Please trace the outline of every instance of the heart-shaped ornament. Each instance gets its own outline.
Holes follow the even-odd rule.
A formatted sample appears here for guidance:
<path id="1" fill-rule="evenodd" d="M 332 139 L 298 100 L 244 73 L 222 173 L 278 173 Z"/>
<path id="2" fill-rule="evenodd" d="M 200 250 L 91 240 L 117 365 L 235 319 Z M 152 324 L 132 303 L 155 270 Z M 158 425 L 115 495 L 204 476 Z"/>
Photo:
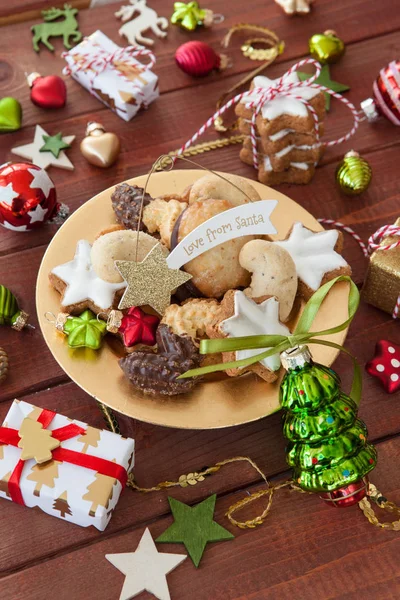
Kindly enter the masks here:
<path id="1" fill-rule="evenodd" d="M 36 105 L 42 108 L 49 109 L 55 109 L 64 107 L 66 100 L 66 94 L 67 94 L 65 82 L 59 76 L 51 75 L 42 77 L 39 73 L 33 73 L 26 77 L 31 88 L 31 101 Z"/>
<path id="2" fill-rule="evenodd" d="M 15 131 L 20 129 L 22 120 L 22 108 L 19 102 L 15 98 L 11 97 L 5 97 L 0 100 L 0 132 L 6 132 Z"/>
<path id="3" fill-rule="evenodd" d="M 82 153 L 88 162 L 97 167 L 106 168 L 111 166 L 117 160 L 120 150 L 120 142 L 118 136 L 115 134 L 110 132 L 106 132 L 101 124 L 89 122 L 86 131 L 86 136 L 82 141 L 80 147 Z"/>
<path id="4" fill-rule="evenodd" d="M 311 37 L 309 41 L 309 50 L 312 57 L 321 63 L 321 65 L 329 64 L 337 62 L 345 52 L 345 46 L 343 41 L 338 37 L 334 31 L 329 30 L 324 32 L 324 34 L 316 34 Z"/>

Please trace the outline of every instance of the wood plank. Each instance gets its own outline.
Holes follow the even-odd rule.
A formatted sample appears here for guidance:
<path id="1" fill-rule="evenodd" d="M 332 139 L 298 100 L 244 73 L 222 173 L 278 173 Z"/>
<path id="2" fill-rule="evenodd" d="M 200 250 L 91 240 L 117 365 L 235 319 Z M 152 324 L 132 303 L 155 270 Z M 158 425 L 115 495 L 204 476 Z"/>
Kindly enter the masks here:
<path id="1" fill-rule="evenodd" d="M 147 172 L 152 162 L 161 154 L 179 147 L 209 116 L 214 107 L 214 101 L 226 87 L 226 80 L 218 80 L 207 88 L 213 98 L 195 88 L 163 94 L 148 110 L 126 124 L 107 109 L 68 119 L 48 127 L 50 134 L 62 129 L 64 134 L 77 134 L 77 139 L 68 153 L 76 169 L 72 173 L 53 168 L 48 171 L 57 187 L 59 201 L 67 203 L 74 210 L 98 192 L 124 179 Z M 380 225 L 396 218 L 397 183 L 396 178 L 396 156 L 397 130 L 389 123 L 383 120 L 374 126 L 363 122 L 353 141 L 328 149 L 323 164 L 332 163 L 330 167 L 319 168 L 312 184 L 307 186 L 282 186 L 279 187 L 317 216 L 343 219 L 349 224 L 361 223 L 361 234 L 364 240 Z M 382 38 L 378 51 L 373 39 L 351 47 L 352 56 L 348 55 L 335 69 L 335 77 L 341 81 L 354 81 L 354 89 L 347 95 L 356 105 L 370 94 L 371 82 L 370 73 L 375 72 L 393 56 L 393 46 L 396 40 L 395 33 Z M 88 164 L 79 151 L 79 142 L 83 137 L 87 121 L 100 116 L 105 127 L 120 134 L 123 151 L 118 163 L 108 170 L 100 170 Z M 352 199 L 342 195 L 334 186 L 334 165 L 352 146 L 370 158 L 374 173 L 374 178 L 368 193 Z M 201 164 L 224 171 L 239 173 L 251 178 L 256 176 L 255 170 L 241 163 L 238 157 L 238 145 L 194 157 Z M 0 237 L 0 254 L 48 243 L 55 231 L 55 227 L 47 227 L 33 233 L 27 234 L 3 231 Z M 19 160 L 9 150 L 32 139 L 34 131 L 31 126 L 20 131 L 2 136 L 3 160 Z M 343 135 L 350 125 L 349 114 L 335 103 L 327 119 L 328 128 L 332 137 Z M 281 65 L 272 65 L 270 74 L 277 75 L 281 72 Z M 388 152 L 374 151 L 386 146 Z M 90 95 L 76 85 L 85 96 Z M 331 181 L 333 185 L 327 186 L 325 181 Z M 183 168 L 182 162 L 176 168 Z"/>
<path id="2" fill-rule="evenodd" d="M 161 481 L 178 479 L 179 475 L 212 465 L 220 460 L 237 455 L 249 456 L 256 461 L 269 477 L 286 471 L 280 413 L 257 422 L 221 431 L 191 431 L 163 428 L 119 416 L 122 433 L 136 439 L 136 461 L 135 476 L 139 486 L 150 487 Z M 3 543 L 0 549 L 0 573 L 6 573 L 46 558 L 60 551 L 70 550 L 76 544 L 83 545 L 98 539 L 99 533 L 91 529 L 74 528 L 67 524 L 36 511 L 29 511 L 9 502 L 2 502 L 3 528 Z M 400 429 L 400 407 L 393 396 L 388 396 L 375 379 L 365 373 L 364 378 L 365 387 L 359 415 L 367 422 L 371 441 L 395 435 Z M 96 427 L 104 427 L 101 414 L 94 401 L 74 384 L 70 383 L 23 398 L 37 405 L 55 410 L 72 418 L 79 418 Z M 387 337 L 396 343 L 400 343 L 400 332 L 384 313 L 363 305 L 345 346 L 358 358 L 362 367 L 372 354 L 377 336 Z M 165 494 L 142 495 L 128 490 L 123 495 L 107 531 L 107 535 L 148 522 L 169 512 Z M 176 488 L 170 493 L 183 501 L 197 501 L 209 493 L 227 493 L 259 481 L 259 475 L 245 463 L 226 467 L 221 473 L 190 489 Z M 349 390 L 352 374 L 350 361 L 340 358 L 335 364 L 335 368 L 342 376 L 344 390 Z M 4 418 L 11 402 L 2 402 L 0 406 L 0 423 Z M 26 528 L 29 522 L 30 537 L 26 539 Z M 12 535 L 7 533 L 7 526 L 12 527 Z"/>
<path id="3" fill-rule="evenodd" d="M 333 4 L 327 0 L 320 0 L 313 11 L 312 17 L 302 20 L 286 18 L 281 9 L 272 1 L 267 4 L 262 0 L 253 0 L 245 6 L 231 2 L 227 11 L 225 0 L 214 0 L 212 7 L 215 13 L 225 14 L 225 21 L 208 29 L 196 31 L 195 38 L 211 44 L 217 52 L 221 52 L 220 41 L 230 27 L 239 22 L 255 23 L 255 15 L 262 15 L 262 23 L 277 33 L 286 44 L 286 51 L 277 62 L 287 61 L 307 54 L 307 40 L 313 33 L 325 30 L 328 22 L 340 24 L 340 35 L 349 46 L 347 54 L 339 65 L 352 65 L 352 77 L 347 81 L 355 81 L 353 53 L 356 41 L 367 40 L 392 32 L 400 27 L 400 14 L 391 10 L 391 0 L 384 0 L 379 6 L 371 2 L 366 5 L 362 0 L 355 0 L 350 4 L 344 0 Z M 24 112 L 24 126 L 40 123 L 55 122 L 85 113 L 103 110 L 101 104 L 73 80 L 68 82 L 68 103 L 65 109 L 58 111 L 43 111 L 30 103 L 24 72 L 38 71 L 44 74 L 60 74 L 65 64 L 60 54 L 65 50 L 60 39 L 53 38 L 56 49 L 54 55 L 45 49 L 38 54 L 33 51 L 30 29 L 39 20 L 33 20 L 3 28 L 0 43 L 1 60 L 0 65 L 1 96 L 14 95 L 22 104 Z M 167 39 L 156 41 L 154 48 L 157 58 L 156 73 L 160 75 L 160 91 L 165 92 L 193 86 L 202 88 L 220 80 L 251 70 L 258 65 L 242 56 L 240 46 L 249 34 L 235 35 L 227 52 L 234 65 L 223 74 L 214 73 L 203 79 L 194 79 L 179 70 L 174 63 L 174 53 L 177 46 L 195 37 L 177 27 L 170 26 Z M 114 15 L 116 5 L 108 5 L 94 10 L 82 10 L 79 16 L 80 30 L 85 37 L 99 29 L 120 45 L 126 45 L 126 41 L 117 34 L 121 23 Z M 170 17 L 171 9 L 161 0 L 152 0 L 151 5 L 160 15 Z M 368 94 L 372 82 L 368 79 L 377 75 L 372 64 L 367 72 Z M 388 60 L 393 59 L 393 45 Z M 379 63 L 378 69 L 383 67 L 384 63 Z M 338 64 L 335 74 L 340 72 Z M 16 38 L 20 43 L 15 45 Z M 115 116 L 115 122 L 120 120 Z"/>
<path id="4" fill-rule="evenodd" d="M 196 600 L 260 598 L 283 600 L 294 598 L 301 600 L 308 598 L 311 590 L 318 600 L 362 597 L 373 600 L 378 590 L 386 598 L 397 598 L 400 590 L 398 570 L 398 555 L 400 544 L 399 533 L 376 529 L 367 522 L 357 507 L 345 510 L 333 510 L 315 496 L 283 490 L 276 494 L 272 511 L 264 525 L 252 530 L 240 530 L 227 523 L 224 514 L 230 505 L 244 497 L 246 490 L 217 498 L 216 520 L 232 531 L 236 537 L 233 541 L 208 546 L 199 569 L 195 571 L 190 559 L 168 577 L 172 597 L 182 600 L 193 598 L 194 591 Z M 62 553 L 45 562 L 5 577 L 0 584 L 10 597 L 28 600 L 46 596 L 53 585 L 56 572 L 58 587 L 57 597 L 62 600 L 78 597 L 100 600 L 118 597 L 123 581 L 122 575 L 105 561 L 104 554 L 134 551 L 144 530 L 144 524 L 135 524 L 117 535 L 98 535 L 94 543 L 67 553 Z M 400 437 L 378 444 L 380 461 L 371 478 L 385 495 L 400 502 L 400 475 L 395 466 L 400 457 Z M 149 527 L 155 539 L 172 521 L 167 517 L 151 523 Z M 159 545 L 159 551 L 182 552 L 184 546 L 173 544 Z M 259 513 L 266 503 L 261 501 L 258 506 L 254 505 L 242 516 L 249 517 Z M 264 486 L 255 486 L 247 491 L 256 491 Z"/>

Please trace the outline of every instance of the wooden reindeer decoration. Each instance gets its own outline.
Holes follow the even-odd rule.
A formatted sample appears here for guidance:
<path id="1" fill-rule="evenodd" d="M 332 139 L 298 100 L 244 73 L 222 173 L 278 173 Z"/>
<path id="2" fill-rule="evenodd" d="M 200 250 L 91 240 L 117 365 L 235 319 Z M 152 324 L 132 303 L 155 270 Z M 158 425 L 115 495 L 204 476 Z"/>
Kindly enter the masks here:
<path id="1" fill-rule="evenodd" d="M 153 45 L 154 41 L 150 38 L 146 38 L 141 34 L 150 29 L 158 38 L 163 38 L 167 36 L 166 30 L 168 26 L 168 20 L 163 17 L 159 17 L 155 11 L 146 5 L 146 0 L 129 0 L 130 5 L 124 5 L 114 14 L 125 23 L 119 30 L 119 34 L 126 37 L 130 45 Z M 136 12 L 139 13 L 137 17 L 129 21 Z"/>
<path id="2" fill-rule="evenodd" d="M 72 37 L 74 42 L 78 42 L 82 39 L 82 35 L 78 30 L 78 24 L 75 16 L 78 12 L 78 9 L 74 8 L 67 4 L 65 4 L 63 9 L 59 8 L 52 8 L 42 11 L 42 15 L 45 22 L 32 26 L 31 29 L 34 35 L 33 40 L 34 51 L 39 52 L 39 42 L 43 43 L 50 51 L 54 51 L 54 46 L 48 40 L 49 37 L 62 36 L 64 45 L 68 50 L 72 47 L 68 39 Z M 52 22 L 60 17 L 64 17 L 62 21 Z"/>

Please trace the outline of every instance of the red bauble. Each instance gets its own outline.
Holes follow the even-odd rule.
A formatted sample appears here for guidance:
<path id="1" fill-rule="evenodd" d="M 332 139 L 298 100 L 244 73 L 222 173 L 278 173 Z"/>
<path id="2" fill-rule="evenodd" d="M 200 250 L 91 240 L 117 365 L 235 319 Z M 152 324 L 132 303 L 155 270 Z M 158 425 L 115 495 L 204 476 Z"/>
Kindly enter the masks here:
<path id="1" fill-rule="evenodd" d="M 127 348 L 140 343 L 147 345 L 152 346 L 156 343 L 156 330 L 160 321 L 160 320 L 157 316 L 144 313 L 139 307 L 131 307 L 123 317 L 118 331 L 122 334 L 124 344 Z"/>
<path id="2" fill-rule="evenodd" d="M 400 61 L 392 61 L 389 65 L 381 70 L 377 79 L 373 84 L 374 99 L 370 98 L 362 102 L 361 106 L 369 120 L 374 121 L 381 113 L 395 125 L 400 126 Z"/>
<path id="3" fill-rule="evenodd" d="M 55 186 L 45 170 L 31 163 L 6 163 L 0 167 L 0 224 L 6 228 L 15 231 L 29 231 L 37 228 L 50 219 L 54 219 L 61 208 L 57 203 Z"/>
<path id="4" fill-rule="evenodd" d="M 368 480 L 365 478 L 334 491 L 321 494 L 320 497 L 328 504 L 334 507 L 343 508 L 351 506 L 358 503 L 360 501 L 366 496 L 368 484 Z"/>
<path id="5" fill-rule="evenodd" d="M 189 41 L 177 48 L 175 55 L 175 59 L 178 66 L 186 73 L 195 77 L 201 77 L 205 76 L 215 69 L 224 69 L 227 65 L 227 61 L 225 55 L 219 55 L 206 43 L 199 41 Z"/>
<path id="6" fill-rule="evenodd" d="M 389 341 L 385 340 L 379 340 L 376 345 L 374 358 L 369 361 L 366 365 L 366 370 L 369 374 L 378 378 L 381 382 L 383 386 L 388 393 L 393 393 L 400 390 L 400 346 Z"/>
<path id="7" fill-rule="evenodd" d="M 62 78 L 56 75 L 52 75 L 43 77 L 37 73 L 33 73 L 28 76 L 28 82 L 31 87 L 31 92 L 30 96 L 33 103 L 41 108 L 50 109 L 55 109 L 64 107 L 66 100 L 66 96 L 67 92 L 65 83 Z"/>

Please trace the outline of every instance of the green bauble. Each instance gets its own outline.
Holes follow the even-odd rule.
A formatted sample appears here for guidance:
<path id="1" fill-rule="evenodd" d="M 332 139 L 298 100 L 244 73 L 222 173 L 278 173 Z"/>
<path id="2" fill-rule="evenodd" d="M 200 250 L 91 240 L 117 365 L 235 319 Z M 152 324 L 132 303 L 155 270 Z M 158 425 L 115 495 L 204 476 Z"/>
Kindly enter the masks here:
<path id="1" fill-rule="evenodd" d="M 377 456 L 375 447 L 367 443 L 367 430 L 365 424 L 357 418 L 357 407 L 354 401 L 340 390 L 340 378 L 333 370 L 312 361 L 308 348 L 302 347 L 294 351 L 282 354 L 282 362 L 288 371 L 281 384 L 280 398 L 281 406 L 286 412 L 284 416 L 284 434 L 288 441 L 287 450 L 287 461 L 293 470 L 293 479 L 303 490 L 322 493 L 334 491 L 359 481 L 375 467 Z"/>
<path id="2" fill-rule="evenodd" d="M 97 319 L 95 314 L 94 314 L 89 310 L 85 310 L 80 316 L 76 317 L 68 318 L 64 326 L 64 331 L 68 336 L 68 345 L 72 348 L 77 348 L 86 347 L 95 350 L 101 349 L 102 339 L 106 332 L 106 323 Z"/>
<path id="3" fill-rule="evenodd" d="M 16 322 L 20 314 L 18 303 L 15 297 L 8 288 L 0 284 L 0 325 L 8 325 L 13 326 Z"/>

